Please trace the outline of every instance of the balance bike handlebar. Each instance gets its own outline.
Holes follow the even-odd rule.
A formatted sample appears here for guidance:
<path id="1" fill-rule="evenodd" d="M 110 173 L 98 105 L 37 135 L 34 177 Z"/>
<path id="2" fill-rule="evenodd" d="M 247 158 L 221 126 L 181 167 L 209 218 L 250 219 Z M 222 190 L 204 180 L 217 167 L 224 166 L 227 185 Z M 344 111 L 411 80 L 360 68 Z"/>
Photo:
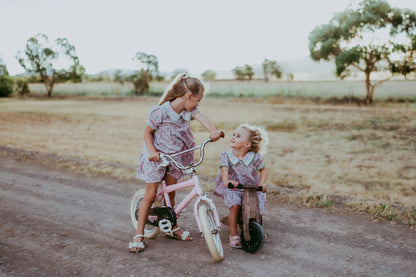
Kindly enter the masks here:
<path id="1" fill-rule="evenodd" d="M 237 188 L 236 185 L 235 187 L 230 181 L 228 184 L 228 188 L 231 189 L 238 188 L 236 189 L 255 189 L 257 191 L 262 191 L 263 189 L 263 187 L 261 186 L 245 185 L 243 184 L 238 184 Z"/>

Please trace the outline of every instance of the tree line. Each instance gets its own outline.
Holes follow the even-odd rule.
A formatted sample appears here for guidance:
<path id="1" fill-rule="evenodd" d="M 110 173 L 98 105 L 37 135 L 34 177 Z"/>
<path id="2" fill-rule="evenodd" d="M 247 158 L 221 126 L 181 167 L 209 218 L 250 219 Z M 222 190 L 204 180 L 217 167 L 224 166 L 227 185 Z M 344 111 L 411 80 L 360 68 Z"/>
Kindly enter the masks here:
<path id="1" fill-rule="evenodd" d="M 8 97 L 15 89 L 20 96 L 29 92 L 29 83 L 40 82 L 45 85 L 47 97 L 51 97 L 55 84 L 63 82 L 71 82 L 76 83 L 81 82 L 87 79 L 94 81 L 101 81 L 102 77 L 94 78 L 88 76 L 85 69 L 76 53 L 76 48 L 65 38 L 58 38 L 51 42 L 47 35 L 40 33 L 35 36 L 29 38 L 24 49 L 17 52 L 16 57 L 19 63 L 25 70 L 29 77 L 24 77 L 12 78 L 9 74 L 6 66 L 0 56 L 0 97 Z M 132 58 L 138 65 L 139 70 L 127 75 L 123 75 L 121 70 L 117 70 L 113 77 L 113 81 L 121 83 L 128 82 L 132 83 L 134 87 L 134 93 L 137 95 L 142 95 L 149 90 L 151 80 L 162 81 L 165 77 L 159 73 L 159 62 L 157 56 L 138 51 Z M 280 79 L 281 73 L 276 61 L 272 61 L 266 59 L 263 63 L 265 81 L 268 82 L 270 74 L 273 74 Z M 237 80 L 251 80 L 254 74 L 250 66 L 245 65 L 243 70 L 239 70 L 240 67 L 236 67 L 233 71 Z M 217 74 L 212 70 L 207 70 L 201 74 L 205 80 L 215 80 Z M 69 64 L 67 69 L 57 69 L 57 64 L 65 62 Z M 179 69 L 172 73 L 174 76 L 187 70 L 186 69 Z"/>
<path id="2" fill-rule="evenodd" d="M 309 36 L 309 50 L 311 59 L 315 61 L 326 60 L 334 60 L 336 68 L 335 75 L 342 79 L 356 72 L 362 72 L 365 77 L 366 96 L 364 101 L 369 105 L 372 101 L 375 88 L 395 75 L 402 75 L 406 78 L 416 73 L 416 12 L 409 9 L 401 9 L 393 7 L 385 0 L 363 0 L 354 8 L 350 7 L 343 11 L 334 15 L 329 23 L 314 27 Z M 44 83 L 47 91 L 47 96 L 51 98 L 54 85 L 59 82 L 79 82 L 86 79 L 87 75 L 76 53 L 75 47 L 65 38 L 58 38 L 52 44 L 45 34 L 39 34 L 28 39 L 24 51 L 17 51 L 16 58 L 27 73 L 31 74 L 30 79 L 12 78 L 0 56 L 0 97 L 11 95 L 15 86 L 19 94 L 28 93 L 28 81 L 38 81 Z M 160 76 L 158 58 L 154 55 L 138 52 L 131 58 L 138 63 L 139 70 L 127 76 L 122 75 L 120 71 L 116 72 L 114 80 L 118 82 L 132 82 L 135 94 L 142 95 L 149 89 L 149 83 L 154 80 L 163 80 L 164 76 Z M 264 59 L 262 66 L 264 81 L 268 82 L 271 77 L 278 79 L 282 77 L 281 69 L 276 60 Z M 253 69 L 250 65 L 246 64 L 241 66 L 236 66 L 232 71 L 236 80 L 252 80 L 254 75 Z M 56 70 L 56 65 L 59 57 L 64 58 L 69 65 L 67 69 Z M 390 73 L 385 79 L 373 81 L 371 75 L 377 72 Z M 207 70 L 202 75 L 203 79 L 210 80 L 217 78 L 214 70 Z"/>

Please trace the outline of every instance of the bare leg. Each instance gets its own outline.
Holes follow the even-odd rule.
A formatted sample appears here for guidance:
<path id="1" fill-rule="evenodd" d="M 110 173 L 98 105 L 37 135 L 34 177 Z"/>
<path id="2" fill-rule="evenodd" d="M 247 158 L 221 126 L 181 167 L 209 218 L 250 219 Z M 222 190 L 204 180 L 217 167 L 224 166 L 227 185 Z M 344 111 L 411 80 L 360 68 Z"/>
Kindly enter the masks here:
<path id="1" fill-rule="evenodd" d="M 158 183 L 146 183 L 146 188 L 144 197 L 140 205 L 139 211 L 138 222 L 138 226 L 135 235 L 144 234 L 144 229 L 147 217 L 148 217 L 149 211 L 151 207 L 156 196 L 158 187 Z M 137 237 L 134 241 L 139 242 L 141 242 L 145 239 L 142 237 Z"/>
<path id="2" fill-rule="evenodd" d="M 165 180 L 166 186 L 168 186 L 173 185 L 177 183 L 177 179 L 168 174 L 165 176 Z M 173 191 L 169 193 L 169 199 L 172 207 L 176 206 L 175 205 L 175 199 L 176 191 Z"/>
<path id="3" fill-rule="evenodd" d="M 177 183 L 177 179 L 168 174 L 165 176 L 165 180 L 166 186 L 168 186 L 173 185 Z M 175 205 L 175 197 L 176 193 L 177 192 L 173 191 L 169 193 L 169 199 L 172 207 L 176 206 Z M 174 234 L 180 238 L 182 238 L 183 231 L 180 229 L 177 230 L 172 233 Z M 190 235 L 184 240 L 192 240 L 191 236 Z M 177 224 L 172 228 L 173 230 L 178 228 L 178 224 Z"/>
<path id="4" fill-rule="evenodd" d="M 228 216 L 228 221 L 230 232 L 230 236 L 238 236 L 237 228 L 237 224 L 238 216 L 240 210 L 240 206 L 239 205 L 235 205 L 230 208 L 229 218 Z"/>

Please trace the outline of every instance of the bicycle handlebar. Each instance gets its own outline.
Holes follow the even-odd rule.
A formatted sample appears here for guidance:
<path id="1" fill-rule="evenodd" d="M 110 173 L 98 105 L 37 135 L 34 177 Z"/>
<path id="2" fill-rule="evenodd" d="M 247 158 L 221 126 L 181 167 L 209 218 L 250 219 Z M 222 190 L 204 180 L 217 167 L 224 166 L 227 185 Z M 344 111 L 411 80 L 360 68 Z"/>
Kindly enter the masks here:
<path id="1" fill-rule="evenodd" d="M 167 167 L 169 164 L 171 162 L 180 169 L 184 171 L 195 167 L 202 163 L 202 162 L 204 158 L 204 149 L 207 143 L 212 142 L 212 138 L 208 138 L 200 145 L 186 150 L 181 152 L 176 153 L 171 155 L 163 153 L 160 154 L 160 159 L 161 159 L 159 167 Z M 186 166 L 183 165 L 175 160 L 174 161 L 174 157 L 178 156 L 185 153 L 192 151 L 198 149 L 200 149 L 200 157 L 199 161 L 190 165 Z M 225 135 L 223 131 L 220 132 L 220 137 L 224 139 Z"/>
<path id="2" fill-rule="evenodd" d="M 228 188 L 233 189 L 235 188 L 240 189 L 256 189 L 258 191 L 262 191 L 263 189 L 263 187 L 261 186 L 256 186 L 248 185 L 238 184 L 236 188 L 230 181 L 228 184 Z"/>

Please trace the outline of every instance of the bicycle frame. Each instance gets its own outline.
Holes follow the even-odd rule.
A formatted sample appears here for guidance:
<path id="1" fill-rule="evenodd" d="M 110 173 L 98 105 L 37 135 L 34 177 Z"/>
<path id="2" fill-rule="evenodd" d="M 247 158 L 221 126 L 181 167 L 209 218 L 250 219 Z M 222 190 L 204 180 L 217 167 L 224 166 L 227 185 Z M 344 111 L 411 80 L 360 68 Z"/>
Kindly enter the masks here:
<path id="1" fill-rule="evenodd" d="M 163 180 L 162 185 L 162 190 L 158 192 L 157 196 L 159 200 L 162 200 L 161 197 L 163 194 L 163 198 L 166 204 L 166 206 L 171 207 L 170 199 L 169 198 L 169 193 L 183 188 L 194 186 L 191 192 L 186 195 L 185 197 L 174 210 L 177 216 L 181 213 L 186 206 L 197 196 L 197 199 L 194 205 L 194 213 L 200 233 L 202 230 L 198 214 L 198 208 L 202 201 L 208 204 L 210 209 L 213 213 L 216 226 L 219 230 L 221 225 L 217 210 L 211 199 L 206 196 L 201 187 L 198 175 L 197 174 L 193 174 L 191 179 L 172 185 L 167 186 Z"/>
<path id="2" fill-rule="evenodd" d="M 164 180 L 162 183 L 162 189 L 158 192 L 156 197 L 160 200 L 164 200 L 167 207 L 172 207 L 169 198 L 169 193 L 180 189 L 193 186 L 194 187 L 190 193 L 184 198 L 174 210 L 178 218 L 179 213 L 191 202 L 194 197 L 197 197 L 194 207 L 194 213 L 199 230 L 202 234 L 202 229 L 198 214 L 198 209 L 202 201 L 209 205 L 209 210 L 212 211 L 217 229 L 220 230 L 221 224 L 216 207 L 211 199 L 206 196 L 201 187 L 198 175 L 194 169 L 194 168 L 202 163 L 204 156 L 204 149 L 207 143 L 211 142 L 211 139 L 206 139 L 201 145 L 172 155 L 164 154 L 160 154 L 161 162 L 161 166 L 165 167 L 171 162 L 186 173 L 192 173 L 191 179 L 175 184 L 167 186 Z M 200 153 L 201 155 L 199 161 L 188 166 L 184 166 L 173 159 L 174 157 L 200 148 Z M 224 137 L 224 133 L 222 133 L 221 137 Z"/>
<path id="3" fill-rule="evenodd" d="M 172 236 L 174 231 L 172 229 L 176 224 L 178 216 L 191 201 L 195 198 L 194 213 L 198 228 L 208 247 L 210 253 L 216 262 L 224 259 L 224 254 L 219 233 L 221 225 L 217 209 L 213 201 L 202 190 L 198 174 L 196 173 L 195 168 L 202 163 L 204 156 L 204 148 L 208 142 L 213 140 L 207 139 L 199 146 L 174 154 L 168 154 L 160 153 L 160 162 L 159 167 L 175 166 L 186 174 L 191 174 L 191 179 L 167 186 L 165 181 L 162 181 L 161 187 L 158 191 L 149 212 L 145 225 L 143 237 L 148 238 L 156 238 L 161 231 Z M 130 216 L 134 227 L 138 229 L 138 220 L 139 206 L 141 202 L 145 198 L 146 190 L 140 188 L 133 196 L 130 202 Z M 173 158 L 177 156 L 196 149 L 200 149 L 200 159 L 192 164 L 184 166 Z M 169 193 L 187 187 L 192 189 L 179 204 L 176 208 L 172 208 L 172 203 L 170 202 Z M 160 207 L 163 200 L 165 203 L 165 207 Z M 220 132 L 220 137 L 224 137 L 224 133 Z"/>

